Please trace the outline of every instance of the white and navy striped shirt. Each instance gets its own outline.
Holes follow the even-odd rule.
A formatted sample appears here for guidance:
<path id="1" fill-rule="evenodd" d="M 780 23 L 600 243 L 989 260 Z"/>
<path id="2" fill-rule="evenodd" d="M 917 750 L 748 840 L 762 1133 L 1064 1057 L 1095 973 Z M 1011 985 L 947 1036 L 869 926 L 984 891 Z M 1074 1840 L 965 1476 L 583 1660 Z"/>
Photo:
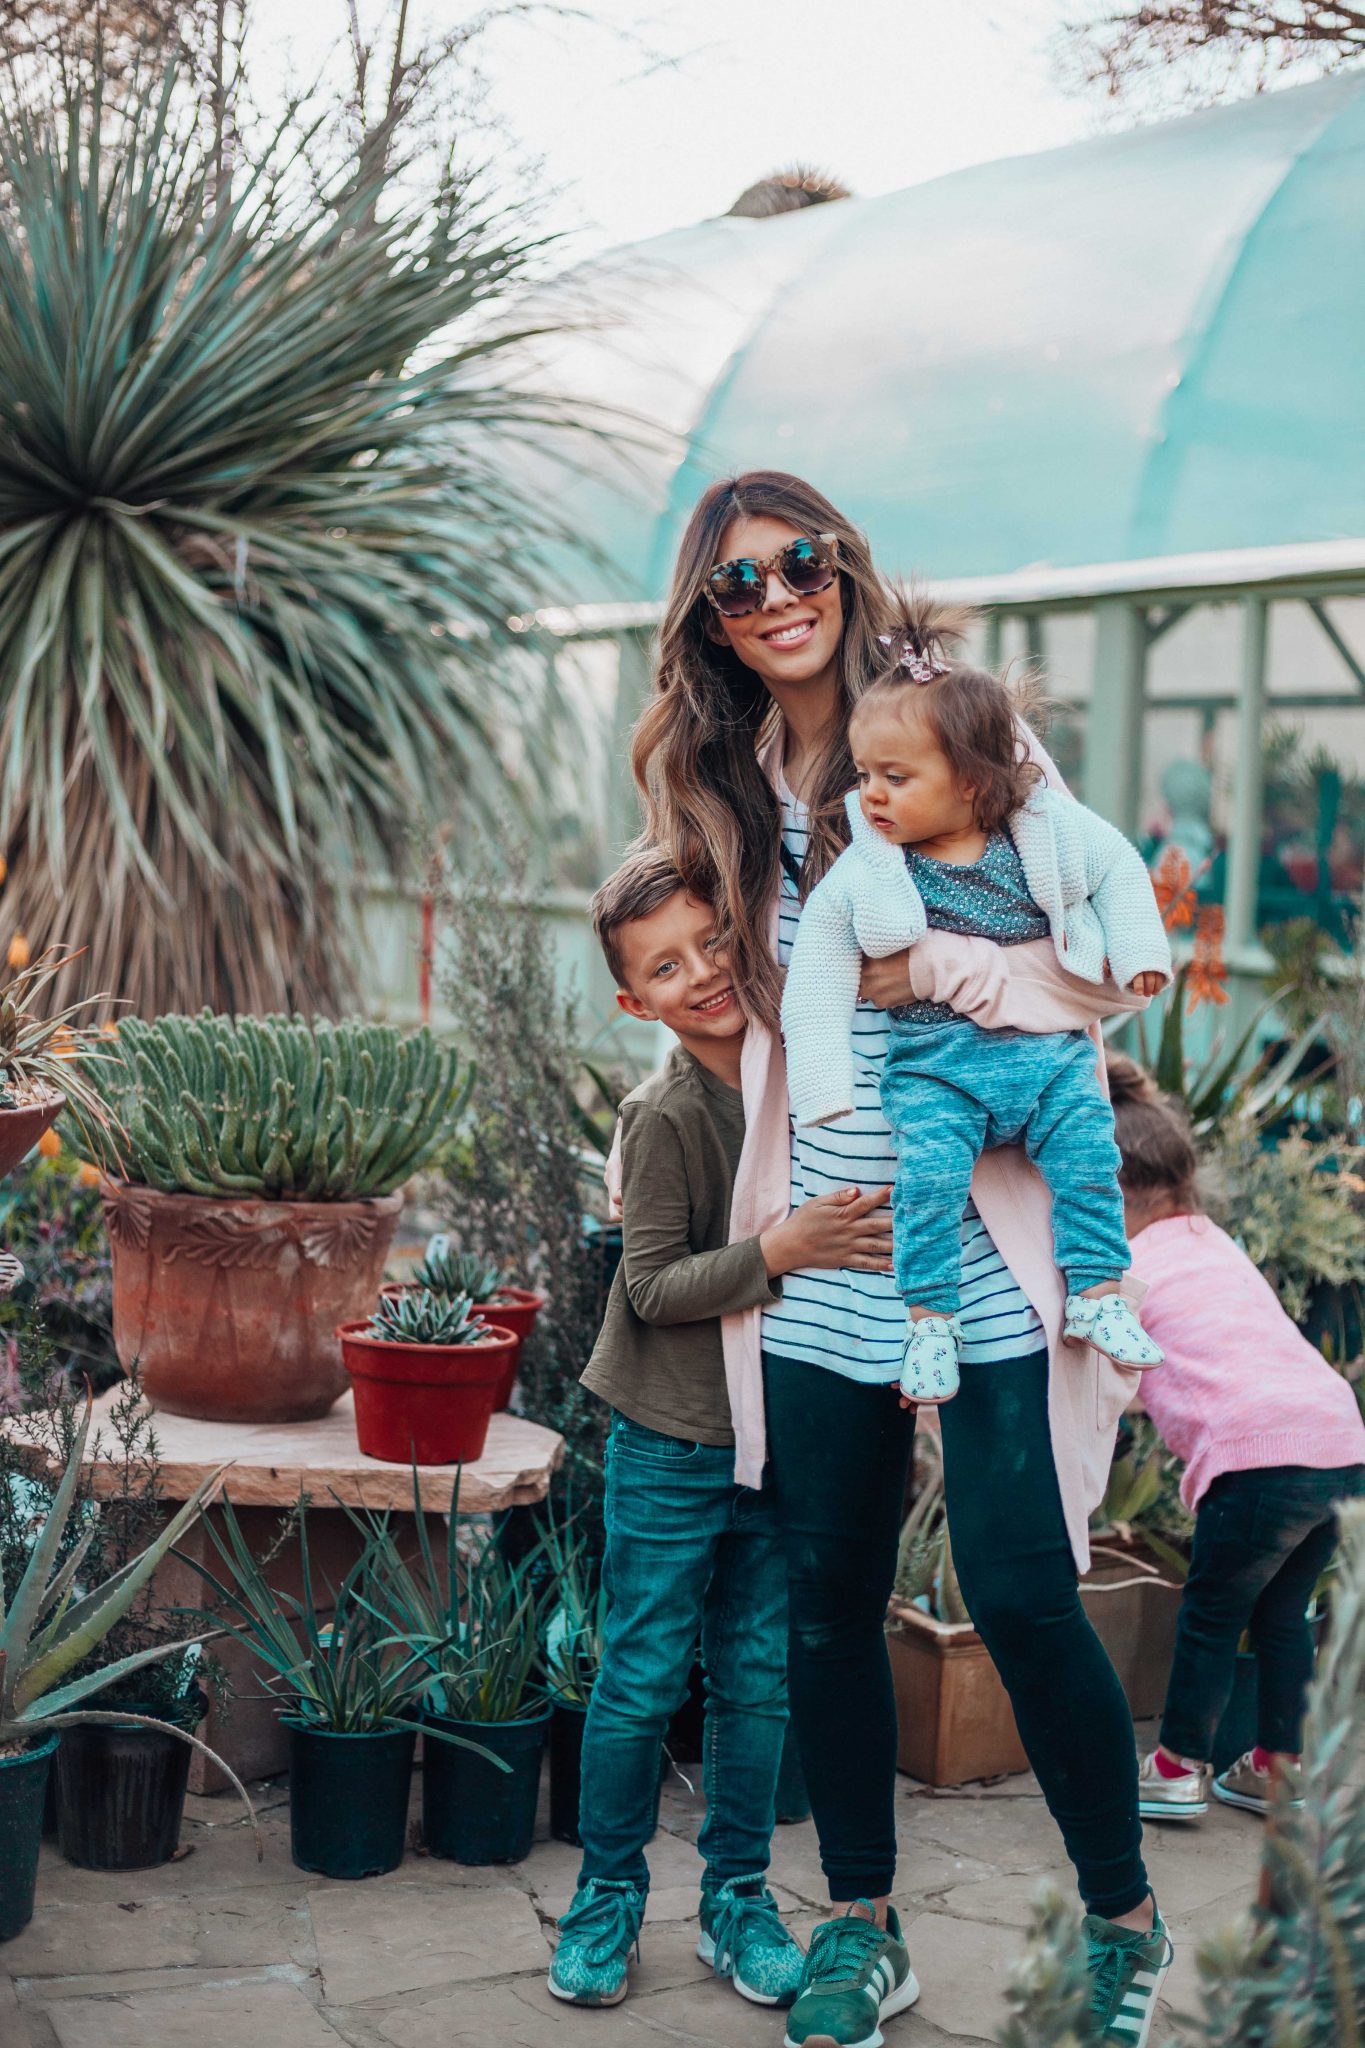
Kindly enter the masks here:
<path id="1" fill-rule="evenodd" d="M 766 1352 L 822 1365 L 858 1381 L 883 1384 L 899 1377 L 907 1316 L 892 1275 L 840 1270 L 808 1270 L 784 1276 L 781 1303 L 763 1312 L 762 1342 Z M 859 1002 L 853 1026 L 855 1105 L 853 1113 L 831 1125 L 791 1132 L 791 1205 L 850 1184 L 869 1189 L 895 1181 L 896 1146 L 880 1105 L 879 1083 L 890 1032 L 885 1012 Z M 1027 1356 L 1043 1348 L 1046 1339 L 1040 1319 L 1005 1264 L 970 1202 L 962 1224 L 961 1318 L 966 1361 L 989 1362 Z M 801 910 L 794 876 L 783 872 L 779 909 L 779 960 L 788 963 Z M 798 868 L 807 848 L 806 812 L 783 783 L 784 846 Z"/>

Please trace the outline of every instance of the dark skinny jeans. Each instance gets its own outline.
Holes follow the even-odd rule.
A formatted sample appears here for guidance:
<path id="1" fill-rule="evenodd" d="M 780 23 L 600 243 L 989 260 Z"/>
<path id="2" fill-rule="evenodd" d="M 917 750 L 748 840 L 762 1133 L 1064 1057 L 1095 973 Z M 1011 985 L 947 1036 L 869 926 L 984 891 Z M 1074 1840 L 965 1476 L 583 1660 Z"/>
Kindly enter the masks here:
<path id="1" fill-rule="evenodd" d="M 1176 1647 L 1161 1729 L 1161 1743 L 1174 1754 L 1204 1762 L 1212 1757 L 1215 1733 L 1231 1693 L 1239 1639 L 1248 1629 L 1257 1665 L 1257 1742 L 1267 1752 L 1299 1753 L 1305 1696 L 1312 1672 L 1314 1647 L 1306 1612 L 1317 1581 L 1337 1546 L 1337 1504 L 1365 1495 L 1365 1465 L 1329 1469 L 1284 1466 L 1229 1472 L 1214 1478 L 1198 1505 L 1190 1568 L 1179 1615 Z"/>
<path id="2" fill-rule="evenodd" d="M 1086 1908 L 1109 1919 L 1132 1910 L 1146 1897 L 1132 1722 L 1120 1683 L 1081 1606 L 1053 1460 L 1047 1409 L 1048 1360 L 1044 1352 L 1022 1360 L 963 1365 L 961 1391 L 941 1412 L 947 1506 L 955 1562 L 967 1607 L 1010 1693 L 1023 1743 L 1074 1866 Z M 896 1709 L 884 1633 L 914 1421 L 892 1387 L 864 1385 L 814 1365 L 769 1356 L 764 1362 L 771 1472 L 787 1551 L 790 1611 L 789 1696 L 831 1897 L 838 1902 L 890 1893 L 895 1873 Z"/>

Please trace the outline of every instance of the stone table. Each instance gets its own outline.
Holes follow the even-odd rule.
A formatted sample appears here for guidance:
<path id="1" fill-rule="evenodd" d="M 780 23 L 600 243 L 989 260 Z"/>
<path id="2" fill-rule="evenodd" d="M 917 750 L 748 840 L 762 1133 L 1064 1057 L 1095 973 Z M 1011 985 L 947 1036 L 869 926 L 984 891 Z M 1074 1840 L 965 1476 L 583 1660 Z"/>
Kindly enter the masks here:
<path id="1" fill-rule="evenodd" d="M 345 1509 L 387 1512 L 401 1547 L 415 1552 L 417 1530 L 412 1469 L 362 1455 L 356 1440 L 352 1394 L 348 1391 L 321 1420 L 292 1424 L 229 1424 L 155 1413 L 162 1500 L 170 1507 L 187 1499 L 207 1475 L 226 1465 L 222 1490 L 254 1555 L 271 1555 L 271 1583 L 284 1593 L 300 1594 L 300 1560 L 296 1538 L 280 1546 L 282 1518 L 306 1494 L 310 1558 L 314 1577 L 334 1586 L 358 1556 L 362 1539 Z M 550 1429 L 504 1411 L 493 1416 L 483 1456 L 472 1464 L 419 1467 L 418 1487 L 434 1550 L 440 1556 L 458 1478 L 461 1513 L 498 1513 L 542 1501 L 564 1453 L 563 1439 Z M 226 1716 L 214 1705 L 200 1734 L 243 1778 L 266 1777 L 287 1767 L 287 1735 L 246 1650 L 222 1639 L 212 1650 L 227 1671 L 236 1695 Z M 193 1568 L 198 1562 L 222 1579 L 223 1567 L 203 1521 L 222 1529 L 221 1509 L 212 1506 L 156 1574 L 155 1597 L 165 1607 L 205 1605 L 209 1590 Z M 191 1789 L 214 1792 L 227 1781 L 196 1751 L 191 1764 Z M 119 1478 L 112 1462 L 91 1460 L 92 1486 L 97 1495 L 115 1493 Z M 95 1403 L 92 1441 L 120 1393 L 116 1387 Z"/>

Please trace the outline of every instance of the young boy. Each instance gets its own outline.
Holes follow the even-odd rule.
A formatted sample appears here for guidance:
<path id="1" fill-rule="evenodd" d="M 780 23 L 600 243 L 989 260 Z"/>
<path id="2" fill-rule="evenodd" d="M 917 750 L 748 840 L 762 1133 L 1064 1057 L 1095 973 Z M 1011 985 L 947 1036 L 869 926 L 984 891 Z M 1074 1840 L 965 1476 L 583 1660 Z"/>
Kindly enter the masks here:
<path id="1" fill-rule="evenodd" d="M 621 1104 L 623 1252 L 599 1338 L 582 1380 L 613 1408 L 607 1455 L 605 1576 L 611 1599 L 602 1666 L 588 1714 L 582 1749 L 580 1886 L 561 1926 L 548 1989 L 577 2005 L 611 2006 L 627 1996 L 627 1960 L 638 1939 L 649 1887 L 645 1848 L 654 1831 L 661 1743 L 681 1699 L 699 1634 L 707 1686 L 699 1955 L 749 2000 L 789 2006 L 798 1988 L 804 1959 L 765 1883 L 786 1717 L 786 1567 L 769 1495 L 733 1482 L 733 1435 L 722 1361 L 720 1317 L 778 1299 L 780 1275 L 811 1266 L 838 1267 L 865 1253 L 867 1199 L 847 1190 L 812 1201 L 761 1237 L 728 1243 L 731 1190 L 745 1132 L 739 1065 L 746 1022 L 715 941 L 715 917 L 658 852 L 636 853 L 595 895 L 592 918 L 627 1014 L 667 1025 L 678 1041 L 661 1068 Z"/>

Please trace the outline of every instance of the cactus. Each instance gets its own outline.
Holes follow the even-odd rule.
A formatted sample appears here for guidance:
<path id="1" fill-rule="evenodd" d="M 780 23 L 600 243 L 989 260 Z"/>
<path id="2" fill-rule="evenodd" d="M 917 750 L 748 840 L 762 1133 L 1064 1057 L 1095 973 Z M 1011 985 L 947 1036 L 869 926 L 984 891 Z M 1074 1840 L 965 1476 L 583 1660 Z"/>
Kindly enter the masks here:
<path id="1" fill-rule="evenodd" d="M 425 1258 L 412 1275 L 414 1285 L 444 1296 L 467 1295 L 474 1304 L 481 1305 L 493 1300 L 508 1284 L 504 1272 L 478 1254 L 452 1252 L 447 1239 L 437 1237 L 429 1244 Z"/>
<path id="2" fill-rule="evenodd" d="M 426 1028 L 405 1036 L 392 1026 L 277 1016 L 231 1018 L 205 1010 L 196 1017 L 166 1015 L 152 1023 L 130 1018 L 120 1024 L 116 1057 L 100 1070 L 100 1085 L 111 1111 L 122 1122 L 121 1165 L 126 1178 L 167 1193 L 328 1201 L 355 1200 L 389 1193 L 429 1160 L 468 1100 L 470 1081 L 453 1048 L 439 1045 Z"/>
<path id="3" fill-rule="evenodd" d="M 363 1333 L 366 1337 L 404 1343 L 450 1346 L 488 1342 L 492 1334 L 488 1326 L 473 1315 L 475 1305 L 468 1294 L 448 1296 L 423 1288 L 383 1297 Z"/>

